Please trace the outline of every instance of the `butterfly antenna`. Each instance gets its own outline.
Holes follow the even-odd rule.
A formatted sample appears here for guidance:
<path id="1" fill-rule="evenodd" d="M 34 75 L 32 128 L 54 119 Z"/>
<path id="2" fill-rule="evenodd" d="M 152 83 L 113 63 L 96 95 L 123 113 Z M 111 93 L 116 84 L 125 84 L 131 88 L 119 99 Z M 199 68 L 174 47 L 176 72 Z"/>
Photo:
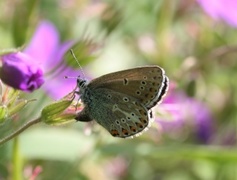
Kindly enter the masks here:
<path id="1" fill-rule="evenodd" d="M 85 75 L 83 69 L 78 60 L 73 51 L 73 49 L 70 49 L 70 51 L 73 57 L 76 61 L 81 70 L 82 74 L 84 77 L 85 79 Z"/>

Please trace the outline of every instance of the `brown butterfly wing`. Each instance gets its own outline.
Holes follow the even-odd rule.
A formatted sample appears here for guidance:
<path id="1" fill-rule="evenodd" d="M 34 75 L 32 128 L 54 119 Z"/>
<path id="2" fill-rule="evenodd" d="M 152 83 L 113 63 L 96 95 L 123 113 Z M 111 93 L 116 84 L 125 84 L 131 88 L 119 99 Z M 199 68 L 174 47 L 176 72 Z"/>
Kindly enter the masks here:
<path id="1" fill-rule="evenodd" d="M 109 89 L 103 88 L 98 88 L 93 91 L 93 95 L 91 95 L 91 99 L 93 99 L 90 104 L 87 104 L 83 110 L 83 111 L 78 114 L 77 120 L 89 121 L 89 120 L 93 119 L 107 130 L 109 131 L 112 136 L 124 138 L 132 136 L 141 132 L 147 127 L 150 121 L 150 114 L 145 106 L 139 103 L 136 99 L 132 97 L 128 97 L 125 95 L 115 91 Z"/>
<path id="2" fill-rule="evenodd" d="M 88 86 L 90 89 L 103 88 L 109 89 L 126 95 L 137 99 L 139 103 L 143 104 L 148 110 L 154 106 L 159 102 L 160 102 L 162 98 L 166 93 L 168 89 L 168 79 L 164 72 L 164 70 L 158 66 L 152 65 L 154 66 L 147 66 L 130 69 L 116 72 L 104 75 L 91 81 Z"/>

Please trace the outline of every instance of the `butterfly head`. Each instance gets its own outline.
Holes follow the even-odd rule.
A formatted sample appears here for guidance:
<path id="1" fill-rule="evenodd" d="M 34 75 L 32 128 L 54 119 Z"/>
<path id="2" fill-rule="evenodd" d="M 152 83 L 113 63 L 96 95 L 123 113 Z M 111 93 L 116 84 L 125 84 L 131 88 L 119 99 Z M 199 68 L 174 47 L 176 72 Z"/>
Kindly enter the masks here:
<path id="1" fill-rule="evenodd" d="M 82 89 L 86 86 L 87 82 L 84 78 L 83 80 L 79 75 L 77 78 L 77 86 L 81 89 Z"/>
<path id="2" fill-rule="evenodd" d="M 82 101 L 84 105 L 87 104 L 89 104 L 90 98 L 89 99 L 90 95 L 90 90 L 89 90 L 87 85 L 88 85 L 89 82 L 87 80 L 83 79 L 79 76 L 77 78 L 77 88 L 79 88 L 79 91 L 76 91 L 76 95 L 77 93 L 80 97 L 81 102 Z"/>

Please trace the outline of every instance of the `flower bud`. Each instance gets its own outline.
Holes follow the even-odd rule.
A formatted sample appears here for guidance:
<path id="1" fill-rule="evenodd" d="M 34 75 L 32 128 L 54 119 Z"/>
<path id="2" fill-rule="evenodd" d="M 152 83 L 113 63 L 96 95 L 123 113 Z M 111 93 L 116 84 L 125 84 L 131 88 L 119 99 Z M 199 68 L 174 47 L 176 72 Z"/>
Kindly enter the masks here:
<path id="1" fill-rule="evenodd" d="M 16 89 L 17 89 L 30 92 L 39 88 L 44 82 L 43 76 L 43 72 L 42 70 L 36 62 L 36 61 L 29 56 L 25 54 L 20 52 L 15 52 L 17 53 L 11 53 L 3 55 L 0 57 L 2 61 L 2 67 L 0 67 L 0 79 L 6 84 Z"/>
<path id="2" fill-rule="evenodd" d="M 73 121 L 76 116 L 76 111 L 71 109 L 70 106 L 74 98 L 74 97 L 71 99 L 67 99 L 65 98 L 59 101 L 53 103 L 47 106 L 42 110 L 41 114 L 42 122 L 43 122 L 50 125 L 58 125 L 66 123 Z"/>

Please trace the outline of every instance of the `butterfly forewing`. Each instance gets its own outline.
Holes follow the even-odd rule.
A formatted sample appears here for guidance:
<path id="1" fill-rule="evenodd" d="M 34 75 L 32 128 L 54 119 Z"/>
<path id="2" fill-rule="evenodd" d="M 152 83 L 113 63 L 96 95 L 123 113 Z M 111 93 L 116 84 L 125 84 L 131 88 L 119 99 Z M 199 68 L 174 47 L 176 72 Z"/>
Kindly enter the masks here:
<path id="1" fill-rule="evenodd" d="M 103 84 L 109 84 L 109 83 L 114 81 L 119 80 L 126 78 L 132 79 L 135 80 L 140 80 L 141 74 L 141 73 L 146 72 L 147 72 L 152 69 L 157 69 L 157 68 L 163 71 L 159 66 L 153 65 L 149 65 L 151 66 L 146 66 L 129 69 L 115 72 L 104 75 L 92 80 L 90 83 L 91 88 L 97 87 L 99 86 L 103 86 Z"/>
<path id="2" fill-rule="evenodd" d="M 136 68 L 128 70 L 121 71 L 105 75 L 98 78 L 94 80 L 88 85 L 91 89 L 95 88 L 99 88 L 101 87 L 113 90 L 121 93 L 126 94 L 135 98 L 142 104 L 149 109 L 157 104 L 162 98 L 167 90 L 168 86 L 168 79 L 165 75 L 163 69 L 157 66 L 145 66 L 147 67 Z"/>

